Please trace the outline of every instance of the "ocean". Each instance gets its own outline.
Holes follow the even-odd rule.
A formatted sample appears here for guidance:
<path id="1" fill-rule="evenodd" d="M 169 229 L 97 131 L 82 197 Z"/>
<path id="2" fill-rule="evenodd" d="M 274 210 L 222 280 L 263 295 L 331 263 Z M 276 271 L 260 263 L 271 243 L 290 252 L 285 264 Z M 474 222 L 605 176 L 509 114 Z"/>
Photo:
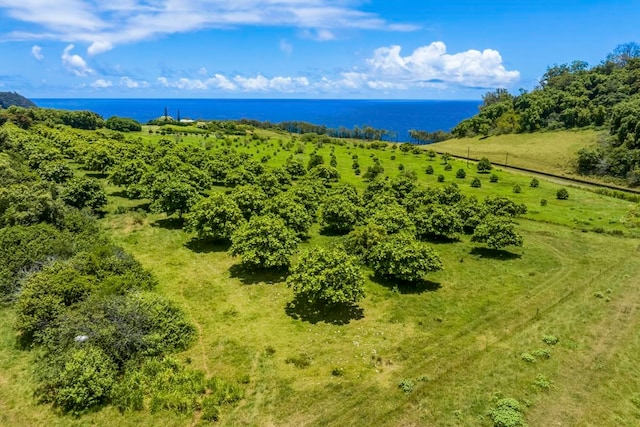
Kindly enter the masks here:
<path id="1" fill-rule="evenodd" d="M 129 117 L 144 123 L 150 120 L 163 116 L 166 108 L 170 116 L 183 118 L 213 120 L 251 119 L 276 123 L 284 121 L 302 121 L 334 128 L 344 127 L 351 129 L 355 126 L 370 126 L 377 129 L 384 129 L 397 133 L 399 141 L 409 141 L 409 130 L 413 129 L 426 131 L 449 130 L 462 120 L 476 114 L 481 101 L 400 100 L 322 100 L 278 99 L 32 99 L 39 107 L 73 110 L 91 110 L 106 118 L 113 116 Z"/>

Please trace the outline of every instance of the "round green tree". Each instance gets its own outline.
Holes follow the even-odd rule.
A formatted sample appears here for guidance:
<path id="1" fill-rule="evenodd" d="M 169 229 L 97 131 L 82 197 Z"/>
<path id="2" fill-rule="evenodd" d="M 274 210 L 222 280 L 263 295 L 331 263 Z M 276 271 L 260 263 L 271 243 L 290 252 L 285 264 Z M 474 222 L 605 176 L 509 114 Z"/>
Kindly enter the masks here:
<path id="1" fill-rule="evenodd" d="M 299 261 L 293 268 L 291 274 L 287 279 L 287 286 L 292 288 L 296 296 L 305 300 L 311 304 L 333 305 L 340 304 L 355 304 L 364 297 L 364 279 L 358 266 L 356 258 L 339 249 L 325 249 L 317 247 L 309 250 L 301 255 Z"/>
<path id="2" fill-rule="evenodd" d="M 249 222 L 239 227 L 231 237 L 232 244 L 230 248 L 230 253 L 235 256 L 241 256 L 243 265 L 252 268 L 278 268 L 288 266 L 290 262 L 290 258 L 297 250 L 298 239 L 295 232 L 286 226 L 283 219 L 273 215 L 253 216 Z"/>
<path id="3" fill-rule="evenodd" d="M 478 161 L 477 166 L 477 171 L 480 173 L 487 173 L 492 170 L 492 165 L 488 158 L 484 157 Z"/>
<path id="4" fill-rule="evenodd" d="M 321 224 L 326 231 L 338 234 L 345 234 L 351 231 L 360 221 L 362 214 L 362 210 L 346 196 L 343 194 L 336 194 L 326 198 L 321 207 Z"/>
<path id="5" fill-rule="evenodd" d="M 411 236 L 402 234 L 397 234 L 386 237 L 378 244 L 373 247 L 369 256 L 369 264 L 374 270 L 379 275 L 407 282 L 415 282 L 421 280 L 425 274 L 442 269 L 442 264 L 438 255 L 434 250 L 424 243 L 417 240 Z"/>
<path id="6" fill-rule="evenodd" d="M 501 249 L 507 246 L 523 246 L 523 238 L 516 230 L 516 225 L 510 218 L 491 215 L 486 215 L 475 229 L 471 239 L 472 242 L 485 243 L 490 249 Z"/>
<path id="7" fill-rule="evenodd" d="M 99 182 L 95 179 L 84 177 L 70 179 L 61 191 L 61 198 L 65 204 L 81 209 L 87 207 L 95 210 L 100 208 L 107 204 L 107 198 L 106 193 Z"/>
<path id="8" fill-rule="evenodd" d="M 284 220 L 286 225 L 294 231 L 301 237 L 306 236 L 310 227 L 313 222 L 313 218 L 304 205 L 296 201 L 295 197 L 288 193 L 282 193 L 268 200 L 265 206 L 264 213 L 278 216 Z"/>
<path id="9" fill-rule="evenodd" d="M 201 199 L 192 207 L 190 212 L 186 215 L 186 229 L 191 232 L 195 232 L 200 239 L 217 240 L 225 240 L 230 239 L 233 233 L 245 220 L 242 212 L 232 198 L 224 194 L 219 193 L 215 193 L 209 197 Z"/>
<path id="10" fill-rule="evenodd" d="M 230 196 L 235 202 L 245 218 L 248 219 L 253 216 L 261 213 L 265 202 L 267 200 L 267 196 L 262 189 L 262 188 L 256 185 L 241 185 L 236 187 L 230 192 Z"/>
<path id="11" fill-rule="evenodd" d="M 412 215 L 415 226 L 419 237 L 454 239 L 458 233 L 462 232 L 464 223 L 456 209 L 445 205 L 426 205 L 421 207 Z"/>

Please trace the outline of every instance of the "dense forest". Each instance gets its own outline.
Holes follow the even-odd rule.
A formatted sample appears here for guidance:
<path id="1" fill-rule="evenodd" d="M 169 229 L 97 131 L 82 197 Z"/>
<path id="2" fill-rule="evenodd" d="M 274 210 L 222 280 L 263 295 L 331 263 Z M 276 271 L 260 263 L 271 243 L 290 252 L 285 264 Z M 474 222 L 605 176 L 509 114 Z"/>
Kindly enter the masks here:
<path id="1" fill-rule="evenodd" d="M 455 137 L 500 134 L 589 127 L 606 127 L 610 135 L 601 141 L 596 148 L 580 150 L 577 161 L 577 168 L 580 173 L 625 178 L 631 186 L 640 184 L 640 96 L 640 46 L 634 43 L 619 45 L 602 63 L 592 67 L 582 61 L 549 67 L 543 76 L 538 87 L 529 92 L 523 90 L 517 95 L 510 94 L 507 90 L 501 89 L 487 93 L 483 98 L 483 103 L 477 115 L 461 122 L 451 131 Z"/>

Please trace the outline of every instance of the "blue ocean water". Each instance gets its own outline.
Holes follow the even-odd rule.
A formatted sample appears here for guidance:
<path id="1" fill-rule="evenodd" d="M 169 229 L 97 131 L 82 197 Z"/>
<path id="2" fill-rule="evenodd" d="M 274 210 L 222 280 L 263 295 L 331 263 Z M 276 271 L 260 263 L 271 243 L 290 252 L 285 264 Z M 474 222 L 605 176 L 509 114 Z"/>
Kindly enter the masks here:
<path id="1" fill-rule="evenodd" d="M 345 127 L 350 129 L 356 126 L 367 126 L 396 132 L 400 141 L 409 140 L 408 131 L 412 129 L 428 131 L 443 130 L 448 131 L 460 121 L 477 113 L 481 101 L 399 100 L 327 100 L 273 99 L 33 99 L 39 107 L 73 110 L 91 110 L 107 118 L 112 116 L 131 117 L 143 123 L 156 118 L 163 116 L 166 107 L 170 116 L 176 117 L 179 111 L 181 118 L 213 120 L 252 119 L 277 123 L 284 121 L 303 121 L 332 128 Z"/>

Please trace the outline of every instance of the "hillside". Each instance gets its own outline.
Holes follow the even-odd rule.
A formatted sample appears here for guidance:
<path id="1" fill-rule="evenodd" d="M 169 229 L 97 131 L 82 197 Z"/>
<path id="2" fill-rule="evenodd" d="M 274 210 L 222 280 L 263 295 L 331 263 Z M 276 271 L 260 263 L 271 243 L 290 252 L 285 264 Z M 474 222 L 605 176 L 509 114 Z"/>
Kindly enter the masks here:
<path id="1" fill-rule="evenodd" d="M 631 186 L 640 185 L 640 46 L 631 43 L 617 47 L 602 63 L 592 67 L 581 61 L 549 67 L 543 76 L 538 87 L 529 92 L 523 91 L 516 96 L 502 89 L 487 93 L 477 115 L 461 122 L 451 132 L 457 138 L 492 135 L 536 133 L 542 131 L 569 129 L 595 128 L 604 130 L 608 135 L 599 139 L 595 145 L 579 150 L 575 155 L 576 171 L 582 174 L 603 177 L 608 176 L 624 180 Z"/>
<path id="2" fill-rule="evenodd" d="M 28 122 L 8 116 L 0 131 L 0 291 L 5 302 L 0 307 L 0 425 L 102 426 L 203 425 L 365 425 L 497 425 L 505 417 L 535 426 L 560 420 L 568 425 L 633 426 L 640 420 L 636 332 L 640 324 L 637 244 L 640 224 L 637 203 L 494 168 L 482 171 L 475 163 L 451 160 L 415 146 L 295 134 L 230 122 L 208 122 L 205 127 L 143 126 L 142 131 L 118 132 L 103 128 L 101 118 L 85 113 L 40 111 Z M 577 131 L 575 144 L 591 136 Z"/>
<path id="3" fill-rule="evenodd" d="M 0 92 L 0 108 L 9 108 L 10 106 L 14 106 L 28 108 L 37 107 L 37 105 L 30 100 L 19 94 L 15 92 Z"/>

